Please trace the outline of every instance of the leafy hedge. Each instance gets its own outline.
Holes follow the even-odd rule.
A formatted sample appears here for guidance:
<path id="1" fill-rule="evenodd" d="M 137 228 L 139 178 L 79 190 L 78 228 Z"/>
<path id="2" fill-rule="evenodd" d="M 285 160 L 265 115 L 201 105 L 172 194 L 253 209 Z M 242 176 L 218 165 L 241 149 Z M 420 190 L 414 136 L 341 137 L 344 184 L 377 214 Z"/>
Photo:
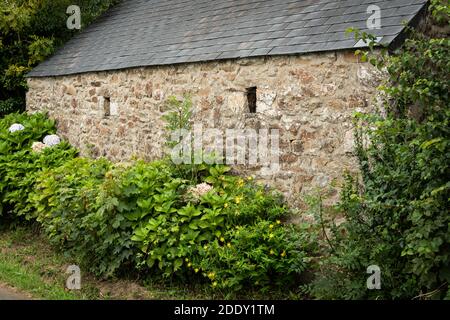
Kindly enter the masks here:
<path id="1" fill-rule="evenodd" d="M 0 136 L 3 140 L 0 149 L 0 198 L 12 219 L 37 221 L 53 243 L 80 261 L 85 268 L 101 276 L 108 276 L 133 271 L 151 276 L 156 274 L 181 280 L 194 279 L 207 281 L 214 287 L 231 292 L 246 288 L 294 287 L 299 284 L 295 279 L 311 266 L 309 252 L 314 246 L 312 238 L 298 227 L 282 224 L 289 211 L 279 194 L 256 183 L 251 179 L 231 175 L 228 167 L 221 165 L 176 166 L 165 160 L 148 163 L 143 161 L 114 164 L 105 159 L 88 159 L 75 156 L 77 151 L 64 142 L 38 152 L 31 149 L 32 142 L 40 140 L 47 134 L 54 132 L 54 123 L 41 114 L 11 114 L 0 121 Z M 25 130 L 10 133 L 7 129 L 14 123 L 23 123 Z"/>
<path id="2" fill-rule="evenodd" d="M 375 65 L 388 72 L 389 80 L 381 89 L 385 93 L 384 114 L 358 115 L 356 119 L 357 127 L 356 141 L 362 179 L 348 177 L 338 208 L 345 216 L 346 222 L 338 226 L 332 226 L 334 243 L 329 252 L 330 257 L 323 262 L 322 271 L 316 281 L 315 295 L 320 298 L 361 299 L 365 298 L 404 299 L 450 298 L 450 217 L 449 213 L 450 187 L 450 101 L 449 97 L 450 87 L 450 39 L 446 38 L 432 38 L 414 32 L 412 37 L 393 56 L 370 59 Z M 367 278 L 366 267 L 377 264 L 381 270 L 381 290 L 367 290 L 365 282 Z M 440 17 L 439 21 L 448 27 L 450 22 L 448 1 L 436 1 L 432 2 L 433 14 Z"/>
<path id="3" fill-rule="evenodd" d="M 28 198 L 34 189 L 34 184 L 41 170 L 57 166 L 74 157 L 77 152 L 65 142 L 50 149 L 46 149 L 41 153 L 32 152 L 31 147 L 33 142 L 42 140 L 47 134 L 53 134 L 56 130 L 54 122 L 49 120 L 42 114 L 35 114 L 30 116 L 23 114 L 10 114 L 0 120 L 0 216 L 3 211 L 27 218 L 29 218 L 29 213 L 34 210 L 30 205 Z M 26 129 L 11 133 L 7 130 L 13 123 L 21 123 Z"/>

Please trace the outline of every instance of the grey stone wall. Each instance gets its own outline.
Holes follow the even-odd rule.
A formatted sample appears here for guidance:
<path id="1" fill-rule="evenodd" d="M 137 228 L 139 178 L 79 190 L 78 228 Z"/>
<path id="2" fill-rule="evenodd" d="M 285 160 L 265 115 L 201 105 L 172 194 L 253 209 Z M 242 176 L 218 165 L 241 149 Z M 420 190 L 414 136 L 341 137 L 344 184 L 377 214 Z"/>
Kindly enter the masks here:
<path id="1" fill-rule="evenodd" d="M 126 160 L 133 156 L 151 159 L 163 157 L 165 140 L 164 121 L 160 118 L 166 111 L 165 103 L 168 96 L 190 94 L 194 104 L 194 120 L 203 123 L 204 128 L 256 128 L 279 129 L 281 137 L 280 144 L 280 171 L 273 172 L 257 167 L 237 167 L 238 171 L 249 174 L 278 188 L 286 194 L 292 203 L 298 203 L 301 193 L 308 193 L 316 187 L 323 187 L 340 178 L 344 170 L 357 171 L 356 162 L 352 155 L 353 140 L 351 116 L 354 111 L 365 111 L 371 105 L 380 76 L 369 64 L 359 62 L 351 51 L 297 56 L 284 56 L 153 67 L 55 77 L 28 79 L 27 108 L 29 112 L 47 111 L 51 117 L 57 120 L 59 133 L 80 149 L 83 155 L 105 156 L 113 160 Z M 248 113 L 246 89 L 250 87 L 257 87 L 257 113 Z M 103 109 L 105 97 L 109 99 L 110 115 L 106 117 Z M 331 196 L 330 201 L 335 201 L 336 194 Z"/>

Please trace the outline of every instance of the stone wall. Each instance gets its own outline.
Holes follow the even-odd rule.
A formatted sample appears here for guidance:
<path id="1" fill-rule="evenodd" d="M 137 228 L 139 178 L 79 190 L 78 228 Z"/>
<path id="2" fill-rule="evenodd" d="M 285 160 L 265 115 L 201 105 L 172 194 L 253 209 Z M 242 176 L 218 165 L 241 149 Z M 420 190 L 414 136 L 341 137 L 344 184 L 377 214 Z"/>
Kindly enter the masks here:
<path id="1" fill-rule="evenodd" d="M 351 117 L 354 111 L 364 111 L 371 104 L 379 76 L 368 64 L 358 62 L 352 51 L 296 56 L 283 56 L 141 68 L 58 77 L 28 78 L 27 108 L 29 112 L 48 111 L 50 116 L 57 120 L 59 133 L 80 149 L 83 155 L 105 156 L 113 160 L 121 160 L 136 156 L 148 159 L 162 157 L 165 140 L 164 123 L 161 117 L 166 110 L 166 98 L 171 95 L 179 96 L 190 92 L 194 105 L 194 120 L 203 122 L 205 128 L 275 128 L 280 130 L 280 171 L 273 173 L 250 167 L 240 167 L 239 170 L 249 172 L 283 191 L 294 204 L 302 193 L 307 193 L 316 187 L 324 187 L 340 176 L 344 170 L 358 170 L 352 154 L 353 139 Z M 257 87 L 257 113 L 248 113 L 246 89 L 250 87 Z M 105 116 L 103 108 L 104 96 L 110 99 L 111 115 Z"/>

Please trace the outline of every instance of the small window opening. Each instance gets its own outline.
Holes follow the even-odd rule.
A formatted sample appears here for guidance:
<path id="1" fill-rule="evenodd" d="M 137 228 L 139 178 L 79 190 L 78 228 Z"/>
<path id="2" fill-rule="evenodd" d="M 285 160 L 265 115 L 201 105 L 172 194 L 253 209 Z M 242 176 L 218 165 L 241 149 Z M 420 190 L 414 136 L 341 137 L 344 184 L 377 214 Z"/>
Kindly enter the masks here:
<path id="1" fill-rule="evenodd" d="M 106 117 L 111 115 L 111 109 L 110 105 L 111 105 L 110 101 L 110 97 L 104 97 L 103 102 L 103 106 L 104 116 Z"/>
<path id="2" fill-rule="evenodd" d="M 251 87 L 247 89 L 247 99 L 249 111 L 251 113 L 256 113 L 256 107 L 257 97 L 256 93 L 257 87 Z"/>

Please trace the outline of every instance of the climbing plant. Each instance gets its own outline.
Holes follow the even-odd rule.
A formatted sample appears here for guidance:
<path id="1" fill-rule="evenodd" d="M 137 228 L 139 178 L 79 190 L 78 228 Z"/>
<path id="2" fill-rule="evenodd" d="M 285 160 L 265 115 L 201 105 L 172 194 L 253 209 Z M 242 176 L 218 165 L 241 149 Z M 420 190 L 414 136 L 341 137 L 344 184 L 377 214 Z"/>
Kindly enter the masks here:
<path id="1" fill-rule="evenodd" d="M 405 299 L 450 298 L 450 217 L 449 213 L 450 183 L 450 122 L 450 77 L 448 71 L 450 67 L 450 42 L 448 34 L 441 37 L 430 36 L 425 32 L 411 32 L 410 38 L 393 55 L 378 57 L 373 55 L 367 60 L 388 74 L 388 81 L 380 87 L 384 102 L 380 112 L 367 115 L 357 114 L 355 118 L 356 128 L 356 150 L 361 170 L 361 178 L 348 176 L 338 208 L 345 216 L 346 222 L 338 226 L 331 225 L 334 242 L 329 258 L 323 261 L 321 275 L 317 278 L 314 293 L 318 298 L 340 298 L 353 299 L 370 298 Z M 449 22 L 449 1 L 431 1 L 432 23 L 445 27 Z M 366 268 L 375 264 L 381 268 L 381 290 L 368 290 L 366 284 Z"/>

